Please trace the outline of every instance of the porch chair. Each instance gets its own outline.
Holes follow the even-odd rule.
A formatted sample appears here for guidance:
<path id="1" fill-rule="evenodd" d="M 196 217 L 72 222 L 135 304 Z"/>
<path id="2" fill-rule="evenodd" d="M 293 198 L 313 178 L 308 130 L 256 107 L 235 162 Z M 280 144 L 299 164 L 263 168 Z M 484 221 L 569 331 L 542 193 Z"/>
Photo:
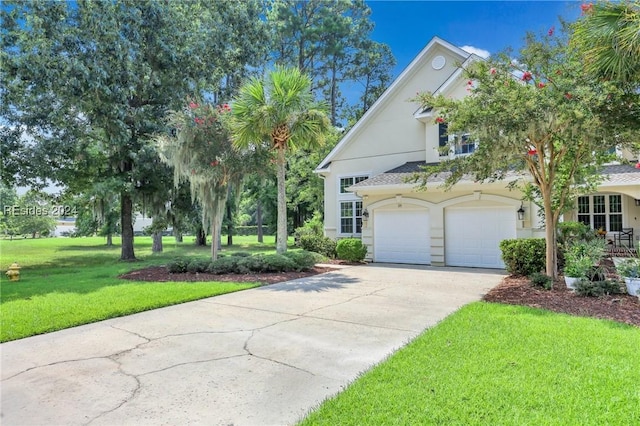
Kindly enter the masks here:
<path id="1" fill-rule="evenodd" d="M 626 246 L 629 248 L 633 248 L 634 246 L 634 241 L 633 236 L 634 232 L 633 228 L 622 228 L 621 232 L 619 232 L 616 236 L 616 245 L 618 246 L 622 246 L 622 242 L 625 241 L 627 242 Z"/>

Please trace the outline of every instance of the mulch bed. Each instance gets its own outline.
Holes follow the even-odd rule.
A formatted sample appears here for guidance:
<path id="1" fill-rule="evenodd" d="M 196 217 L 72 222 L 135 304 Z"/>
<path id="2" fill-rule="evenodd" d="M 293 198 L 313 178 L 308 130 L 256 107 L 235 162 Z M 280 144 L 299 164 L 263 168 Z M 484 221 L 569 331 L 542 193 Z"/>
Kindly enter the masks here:
<path id="1" fill-rule="evenodd" d="M 531 286 L 529 279 L 525 277 L 510 277 L 505 278 L 500 285 L 494 288 L 485 295 L 484 300 L 491 302 L 519 305 L 545 309 L 556 312 L 574 315 L 608 319 L 640 327 L 640 301 L 637 297 L 626 294 L 616 295 L 609 295 L 598 297 L 585 297 L 579 296 L 567 288 L 563 281 L 556 281 L 552 290 L 539 289 Z"/>
<path id="2" fill-rule="evenodd" d="M 316 266 L 312 270 L 303 272 L 269 273 L 239 274 L 220 274 L 222 275 L 207 273 L 170 273 L 165 266 L 155 266 L 133 271 L 119 276 L 119 278 L 131 280 L 143 281 L 164 282 L 172 281 L 176 282 L 204 282 L 208 281 L 231 282 L 258 282 L 262 284 L 271 284 L 315 275 L 336 270 L 335 268 L 327 267 L 320 267 Z"/>

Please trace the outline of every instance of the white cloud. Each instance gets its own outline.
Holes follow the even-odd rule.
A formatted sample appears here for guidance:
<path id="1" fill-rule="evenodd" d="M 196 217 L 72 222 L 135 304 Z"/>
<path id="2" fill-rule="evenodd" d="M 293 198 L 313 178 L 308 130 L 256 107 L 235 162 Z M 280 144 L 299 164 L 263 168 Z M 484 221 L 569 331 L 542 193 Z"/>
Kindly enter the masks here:
<path id="1" fill-rule="evenodd" d="M 462 49 L 469 53 L 474 54 L 480 57 L 485 59 L 489 57 L 490 56 L 490 52 L 484 49 L 477 48 L 472 46 L 468 46 L 466 45 L 461 47 L 461 50 Z"/>

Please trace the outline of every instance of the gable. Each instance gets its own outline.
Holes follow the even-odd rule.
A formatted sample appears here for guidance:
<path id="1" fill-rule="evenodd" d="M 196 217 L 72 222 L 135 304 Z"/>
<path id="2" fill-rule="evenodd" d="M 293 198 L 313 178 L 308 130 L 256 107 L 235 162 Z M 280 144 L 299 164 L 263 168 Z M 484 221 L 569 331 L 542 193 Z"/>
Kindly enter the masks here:
<path id="1" fill-rule="evenodd" d="M 418 105 L 407 101 L 421 91 L 436 91 L 449 81 L 460 65 L 471 55 L 436 36 L 428 44 L 344 137 L 316 169 L 317 173 L 327 172 L 331 164 L 365 157 L 374 158 L 382 158 L 397 153 L 414 153 L 414 160 L 424 160 L 424 126 L 413 117 Z"/>

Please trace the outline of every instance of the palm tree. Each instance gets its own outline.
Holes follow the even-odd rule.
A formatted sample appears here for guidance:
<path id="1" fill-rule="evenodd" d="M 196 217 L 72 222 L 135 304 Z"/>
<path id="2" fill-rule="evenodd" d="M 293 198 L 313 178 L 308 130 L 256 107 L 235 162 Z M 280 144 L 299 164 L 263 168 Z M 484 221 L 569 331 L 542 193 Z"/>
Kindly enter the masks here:
<path id="1" fill-rule="evenodd" d="M 577 22 L 574 27 L 573 41 L 583 53 L 587 69 L 599 76 L 604 78 L 627 83 L 637 84 L 640 79 L 640 2 L 627 0 L 620 2 L 601 2 L 594 5 L 582 5 L 584 17 Z"/>
<path id="2" fill-rule="evenodd" d="M 284 68 L 278 67 L 267 76 L 266 81 L 254 77 L 241 88 L 232 105 L 232 113 L 229 125 L 234 143 L 238 148 L 246 148 L 252 145 L 269 145 L 276 153 L 278 198 L 277 241 L 276 249 L 279 255 L 287 251 L 287 225 L 285 183 L 286 153 L 297 148 L 313 149 L 324 143 L 326 134 L 330 128 L 330 122 L 326 114 L 327 108 L 325 103 L 315 101 L 311 92 L 312 80 L 295 68 Z"/>

